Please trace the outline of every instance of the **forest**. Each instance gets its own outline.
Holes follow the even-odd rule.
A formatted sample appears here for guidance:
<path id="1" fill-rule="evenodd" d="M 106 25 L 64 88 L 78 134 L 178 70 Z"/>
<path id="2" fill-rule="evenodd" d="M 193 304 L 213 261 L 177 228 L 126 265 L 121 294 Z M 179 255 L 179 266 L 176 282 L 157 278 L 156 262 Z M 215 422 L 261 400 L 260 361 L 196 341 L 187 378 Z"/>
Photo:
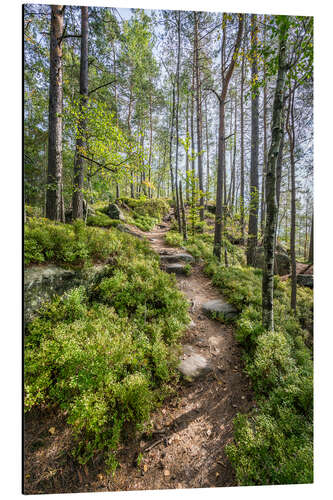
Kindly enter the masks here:
<path id="1" fill-rule="evenodd" d="M 29 494 L 312 483 L 313 477 L 313 18 L 302 16 L 131 9 L 28 4 L 23 6 L 23 101 L 24 265 L 24 492 Z"/>

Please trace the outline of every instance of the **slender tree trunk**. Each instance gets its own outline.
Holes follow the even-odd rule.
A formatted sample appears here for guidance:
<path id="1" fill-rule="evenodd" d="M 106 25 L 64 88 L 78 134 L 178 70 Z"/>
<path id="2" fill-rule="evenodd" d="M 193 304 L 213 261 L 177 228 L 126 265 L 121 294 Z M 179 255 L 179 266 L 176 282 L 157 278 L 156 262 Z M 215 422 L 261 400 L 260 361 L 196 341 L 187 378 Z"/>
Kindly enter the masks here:
<path id="1" fill-rule="evenodd" d="M 241 78 L 240 101 L 240 220 L 242 239 L 242 244 L 244 244 L 245 238 L 245 212 L 244 208 L 245 192 L 244 165 L 244 91 L 245 69 L 245 56 L 246 34 L 246 29 L 244 34 L 243 49 L 241 67 Z"/>
<path id="2" fill-rule="evenodd" d="M 310 240 L 309 249 L 309 254 L 308 259 L 309 263 L 313 263 L 313 259 L 314 253 L 313 254 L 314 242 L 314 218 L 312 213 L 311 224 Z"/>
<path id="3" fill-rule="evenodd" d="M 231 62 L 226 72 L 223 63 L 222 66 L 222 91 L 219 100 L 219 123 L 218 146 L 217 182 L 216 189 L 216 213 L 215 218 L 214 241 L 213 253 L 219 261 L 221 259 L 222 237 L 223 211 L 223 178 L 225 171 L 225 156 L 224 152 L 225 148 L 225 142 L 224 131 L 225 127 L 224 123 L 225 115 L 225 101 L 229 84 L 234 68 L 236 56 L 240 46 L 243 27 L 243 21 L 244 15 L 240 13 L 239 19 L 237 36 Z M 222 59 L 225 40 L 225 35 L 222 44 Z"/>
<path id="4" fill-rule="evenodd" d="M 290 160 L 291 178 L 291 215 L 290 238 L 291 271 L 291 309 L 296 310 L 297 294 L 296 258 L 295 246 L 296 238 L 296 196 L 295 173 L 295 161 L 294 156 L 295 140 L 294 117 L 294 105 L 295 89 L 291 90 L 290 91 L 287 124 L 287 131 L 289 139 Z"/>
<path id="5" fill-rule="evenodd" d="M 174 201 L 175 201 L 174 176 L 172 164 L 172 152 L 173 136 L 174 126 L 175 104 L 175 84 L 173 81 L 172 86 L 172 99 L 171 120 L 170 132 L 169 147 L 169 159 L 170 175 L 171 183 L 172 197 Z"/>
<path id="6" fill-rule="evenodd" d="M 200 78 L 199 55 L 198 28 L 198 13 L 194 12 L 194 50 L 195 56 L 196 90 L 196 103 L 197 133 L 197 140 L 198 162 L 198 173 L 200 196 L 200 211 L 200 220 L 203 221 L 204 219 L 204 198 L 203 189 L 204 191 L 203 182 L 202 154 L 201 156 L 200 152 L 202 151 L 202 120 L 201 97 L 201 83 Z"/>
<path id="7" fill-rule="evenodd" d="M 178 230 L 180 234 L 182 232 L 181 223 L 181 215 L 178 185 L 178 163 L 179 141 L 179 110 L 180 88 L 180 54 L 181 50 L 180 27 L 180 11 L 178 11 L 177 18 L 177 27 L 178 43 L 177 58 L 176 81 L 176 135 L 176 151 L 175 174 L 175 180 L 176 202 L 176 216 L 178 223 Z"/>
<path id="8" fill-rule="evenodd" d="M 263 154 L 264 156 L 263 160 L 262 177 L 261 202 L 261 211 L 260 209 L 261 217 L 260 222 L 261 234 L 263 235 L 264 231 L 265 219 L 265 179 L 267 167 L 267 94 L 266 71 L 266 66 L 264 63 L 264 77 L 263 100 L 263 118 L 264 146 L 264 150 Z M 264 17 L 264 46 L 266 42 L 266 14 Z"/>
<path id="9" fill-rule="evenodd" d="M 181 181 L 179 181 L 179 189 L 180 205 L 182 217 L 182 231 L 184 240 L 187 241 L 187 231 L 186 218 L 184 202 L 183 200 L 182 185 Z"/>
<path id="10" fill-rule="evenodd" d="M 187 148 L 186 153 L 185 163 L 186 179 L 186 191 L 185 196 L 187 203 L 189 200 L 189 152 Z M 189 97 L 187 94 L 186 107 L 186 140 L 188 139 L 189 133 Z"/>
<path id="11" fill-rule="evenodd" d="M 74 172 L 73 195 L 72 200 L 73 210 L 72 214 L 73 220 L 78 219 L 83 219 L 83 196 L 84 174 L 84 162 L 81 153 L 85 145 L 86 123 L 84 108 L 86 105 L 88 97 L 88 7 L 81 7 L 81 46 L 80 69 L 80 103 L 79 107 L 80 111 L 80 116 L 78 130 L 78 135 L 76 141 L 76 148 L 74 162 Z"/>
<path id="12" fill-rule="evenodd" d="M 49 131 L 48 154 L 48 171 L 47 182 L 46 205 L 46 217 L 53 220 L 60 220 L 61 214 L 61 200 L 62 178 L 62 119 L 63 97 L 63 80 L 62 57 L 62 45 L 64 14 L 65 7 L 61 5 L 55 5 L 51 7 L 50 59 L 50 74 L 49 97 Z"/>
<path id="13" fill-rule="evenodd" d="M 262 281 L 262 316 L 264 328 L 268 330 L 274 330 L 273 290 L 274 284 L 274 259 L 276 235 L 277 219 L 276 182 L 276 167 L 280 144 L 283 131 L 282 117 L 284 102 L 283 96 L 285 83 L 286 71 L 287 70 L 285 61 L 286 55 L 286 44 L 287 32 L 285 37 L 281 36 L 279 41 L 278 60 L 278 72 L 275 91 L 273 110 L 271 140 L 271 144 L 268 156 L 266 179 L 266 218 L 264 240 L 264 265 Z"/>
<path id="14" fill-rule="evenodd" d="M 259 92 L 257 88 L 252 94 L 251 109 L 251 159 L 250 182 L 250 200 L 249 221 L 247 251 L 247 265 L 255 267 L 256 261 L 256 252 L 258 233 L 259 190 L 258 164 L 259 128 Z M 252 57 L 252 82 L 255 83 L 258 77 L 257 54 L 257 19 L 256 15 L 251 15 L 251 47 L 253 52 Z"/>
<path id="15" fill-rule="evenodd" d="M 209 154 L 209 140 L 208 119 L 207 104 L 207 100 L 206 98 L 205 105 L 205 120 L 206 140 L 206 204 L 208 203 L 209 199 L 210 179 L 210 175 Z"/>
<path id="16" fill-rule="evenodd" d="M 149 165 L 148 178 L 149 182 L 148 191 L 148 197 L 150 198 L 152 197 L 151 180 L 151 173 L 152 153 L 152 135 L 153 131 L 152 118 L 152 97 L 150 92 L 149 99 L 149 120 L 150 126 L 149 147 Z"/>

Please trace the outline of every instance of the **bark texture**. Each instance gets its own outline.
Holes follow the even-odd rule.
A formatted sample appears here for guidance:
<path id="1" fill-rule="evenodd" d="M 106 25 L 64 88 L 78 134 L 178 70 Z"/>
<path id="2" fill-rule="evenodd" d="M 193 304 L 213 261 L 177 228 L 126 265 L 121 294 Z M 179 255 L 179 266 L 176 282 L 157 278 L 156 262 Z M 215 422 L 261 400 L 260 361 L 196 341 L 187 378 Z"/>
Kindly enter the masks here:
<path id="1" fill-rule="evenodd" d="M 49 97 L 49 129 L 48 152 L 48 168 L 46 198 L 46 217 L 53 220 L 61 220 L 62 184 L 62 120 L 63 98 L 63 80 L 62 57 L 62 45 L 64 14 L 64 6 L 60 5 L 53 5 L 51 9 L 50 57 L 50 74 Z"/>
<path id="2" fill-rule="evenodd" d="M 266 218 L 264 240 L 264 256 L 265 254 L 262 282 L 262 318 L 264 328 L 268 330 L 274 330 L 273 290 L 274 282 L 274 257 L 276 236 L 277 218 L 276 181 L 276 173 L 277 163 L 281 139 L 283 132 L 283 124 L 282 120 L 284 101 L 283 97 L 285 84 L 286 71 L 287 71 L 285 59 L 286 57 L 286 40 L 287 36 L 280 38 L 279 44 L 278 61 L 278 72 L 274 98 L 272 123 L 271 144 L 268 156 L 266 179 Z"/>
<path id="3" fill-rule="evenodd" d="M 86 123 L 84 108 L 87 102 L 88 96 L 88 7 L 81 7 L 81 45 L 80 68 L 80 118 L 76 143 L 76 149 L 74 163 L 74 179 L 72 203 L 73 207 L 73 219 L 83 219 L 83 197 L 84 175 L 84 162 L 81 153 L 85 145 Z"/>

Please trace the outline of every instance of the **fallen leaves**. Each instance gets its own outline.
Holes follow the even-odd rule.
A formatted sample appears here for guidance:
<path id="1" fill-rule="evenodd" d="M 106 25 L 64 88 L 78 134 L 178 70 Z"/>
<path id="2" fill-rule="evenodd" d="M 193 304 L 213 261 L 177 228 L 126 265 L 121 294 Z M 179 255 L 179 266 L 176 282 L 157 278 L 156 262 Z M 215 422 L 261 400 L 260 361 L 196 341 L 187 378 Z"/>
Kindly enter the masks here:
<path id="1" fill-rule="evenodd" d="M 54 435 L 56 431 L 55 427 L 51 427 L 49 430 L 49 433 L 52 435 Z"/>

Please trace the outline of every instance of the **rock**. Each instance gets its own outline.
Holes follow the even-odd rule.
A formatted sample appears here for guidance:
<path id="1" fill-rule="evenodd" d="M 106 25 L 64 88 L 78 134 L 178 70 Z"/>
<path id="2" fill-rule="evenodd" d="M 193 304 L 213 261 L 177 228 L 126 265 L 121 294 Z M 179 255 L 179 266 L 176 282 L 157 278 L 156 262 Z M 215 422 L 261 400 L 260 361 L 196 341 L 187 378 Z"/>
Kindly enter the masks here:
<path id="1" fill-rule="evenodd" d="M 171 264 L 167 264 L 164 269 L 168 273 L 182 274 L 187 275 L 188 271 L 187 270 L 185 267 L 185 265 L 177 263 L 173 263 Z"/>
<path id="2" fill-rule="evenodd" d="M 290 259 L 286 251 L 281 251 L 279 252 L 275 252 L 275 274 L 282 275 L 280 276 L 286 275 L 290 273 Z M 256 267 L 263 269 L 264 265 L 264 247 L 257 247 L 256 252 Z"/>
<path id="3" fill-rule="evenodd" d="M 125 221 L 125 218 L 121 210 L 116 203 L 112 203 L 102 211 L 112 219 L 121 220 L 121 221 Z"/>
<path id="4" fill-rule="evenodd" d="M 175 263 L 181 261 L 187 262 L 190 263 L 194 263 L 194 259 L 193 256 L 187 253 L 181 253 L 179 254 L 171 254 L 161 255 L 160 260 L 164 263 Z"/>
<path id="5" fill-rule="evenodd" d="M 297 284 L 301 286 L 310 287 L 308 288 L 313 288 L 313 275 L 309 274 L 298 274 L 297 277 Z"/>
<path id="6" fill-rule="evenodd" d="M 122 232 L 125 232 L 131 235 L 141 239 L 146 239 L 141 234 L 137 233 L 134 231 L 128 226 L 124 224 L 119 224 L 117 227 L 118 230 Z"/>
<path id="7" fill-rule="evenodd" d="M 232 305 L 223 301 L 222 299 L 215 299 L 207 302 L 202 305 L 202 309 L 205 314 L 209 316 L 214 316 L 218 319 L 234 319 L 239 314 L 237 309 Z"/>
<path id="8" fill-rule="evenodd" d="M 181 361 L 178 366 L 178 370 L 185 376 L 193 378 L 197 378 L 205 375 L 213 370 L 213 368 L 209 360 L 202 355 L 197 353 L 194 348 L 190 345 L 183 345 L 183 353 L 184 353 L 181 357 Z"/>
<path id="9" fill-rule="evenodd" d="M 73 288 L 83 285 L 86 289 L 89 295 L 92 291 L 93 287 L 100 282 L 102 278 L 106 276 L 110 267 L 106 264 L 98 264 L 87 269 L 75 270 L 68 270 L 54 265 L 40 266 L 31 266 L 26 269 L 24 273 L 24 319 L 27 324 L 30 321 L 37 315 L 38 311 L 43 303 L 50 300 L 56 295 L 61 295 Z"/>

